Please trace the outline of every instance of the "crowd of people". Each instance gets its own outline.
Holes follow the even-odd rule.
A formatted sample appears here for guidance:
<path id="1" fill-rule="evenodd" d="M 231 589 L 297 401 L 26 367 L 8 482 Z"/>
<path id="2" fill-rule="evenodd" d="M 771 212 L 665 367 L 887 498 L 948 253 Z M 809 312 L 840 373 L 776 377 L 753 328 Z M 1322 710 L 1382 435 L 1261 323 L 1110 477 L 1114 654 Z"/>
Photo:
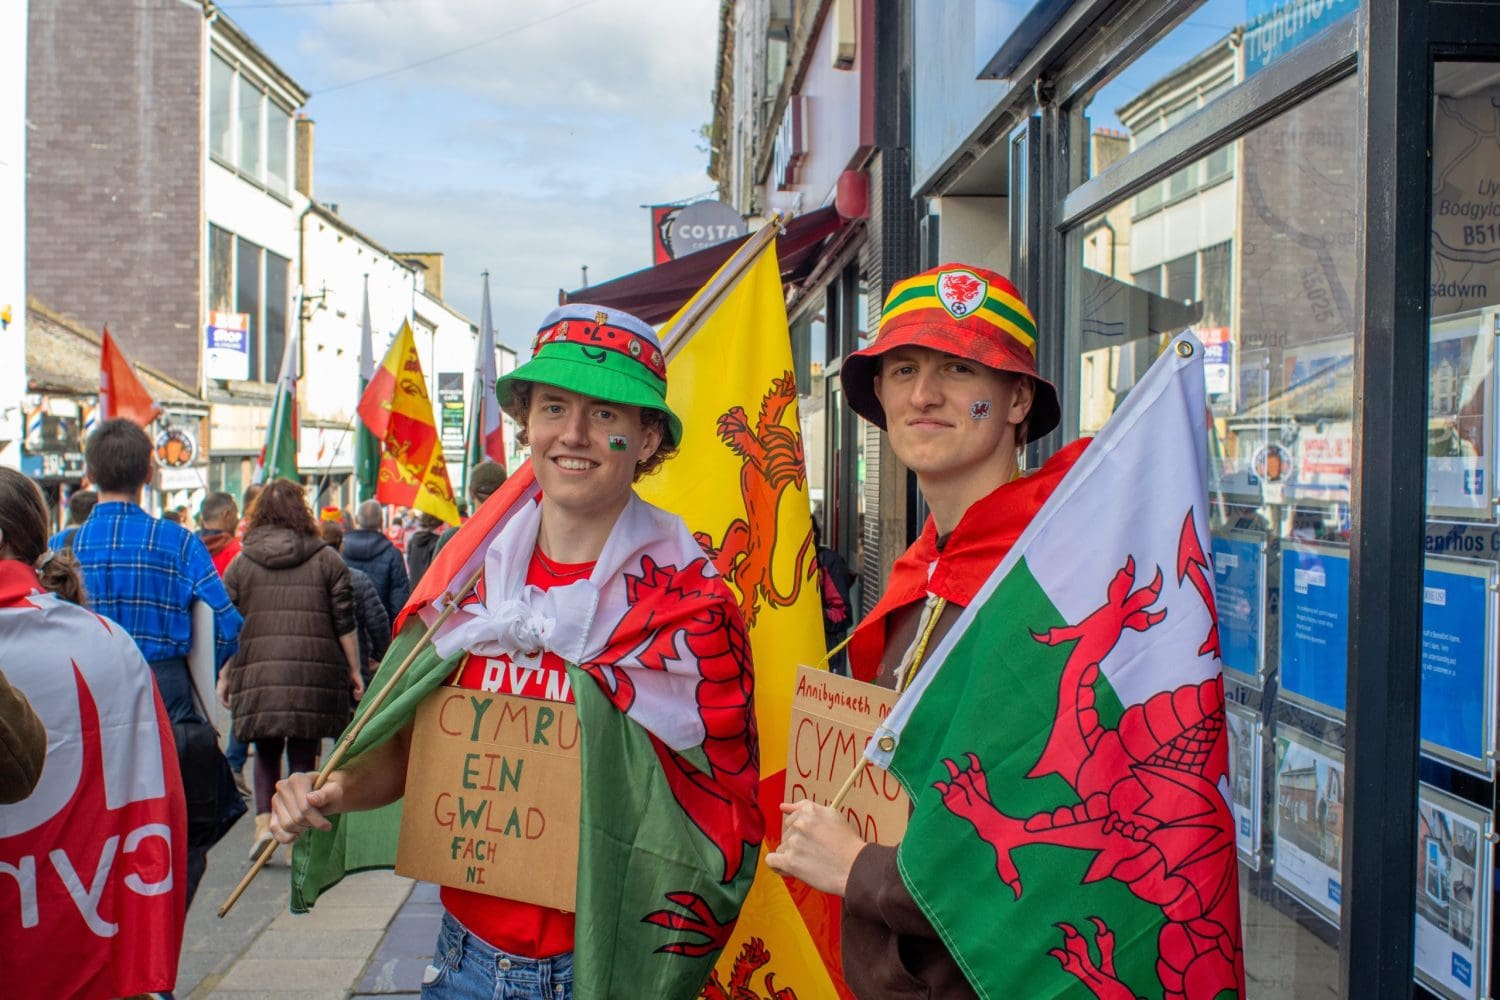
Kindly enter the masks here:
<path id="1" fill-rule="evenodd" d="M 376 808 L 401 796 L 413 737 L 409 717 L 314 790 L 313 775 L 324 739 L 340 734 L 385 651 L 401 608 L 433 600 L 432 567 L 458 563 L 441 553 L 456 535 L 428 514 L 388 513 L 378 502 L 314 513 L 300 484 L 278 479 L 240 498 L 213 492 L 201 502 L 197 532 L 140 506 L 152 469 L 151 441 L 130 421 L 112 419 L 93 432 L 85 455 L 95 494 L 74 493 L 64 530 L 45 540 L 48 513 L 34 483 L 0 468 L 0 751 L 0 802 L 24 803 L 46 791 L 52 756 L 71 752 L 64 742 L 88 698 L 58 698 L 35 664 L 55 661 L 57 634 L 17 624 L 45 613 L 90 641 L 93 675 L 78 674 L 102 713 L 136 710 L 135 733 L 146 742 L 208 712 L 192 668 L 195 602 L 212 615 L 216 695 L 234 719 L 226 756 L 237 775 L 253 749 L 254 854 L 270 837 L 306 849 L 350 814 Z M 443 657 L 463 653 L 453 684 L 525 696 L 547 686 L 584 697 L 564 683 L 569 663 L 583 665 L 612 702 L 652 734 L 642 759 L 691 783 L 670 785 L 692 824 L 641 826 L 633 850 L 664 859 L 676 849 L 664 839 L 702 837 L 723 857 L 719 920 L 732 920 L 745 895 L 733 860 L 761 845 L 752 669 L 738 605 L 678 516 L 646 504 L 632 486 L 675 455 L 683 428 L 667 402 L 665 365 L 652 327 L 615 310 L 573 304 L 546 319 L 530 362 L 499 380 L 500 404 L 522 426 L 538 488 L 464 544 L 488 546 L 483 591 L 437 640 Z M 920 670 L 927 637 L 937 640 L 974 596 L 941 581 L 979 580 L 1039 508 L 1081 449 L 1069 448 L 1032 476 L 1019 473 L 1018 449 L 1058 423 L 1057 391 L 1037 374 L 1035 351 L 1003 324 L 943 311 L 934 292 L 929 308 L 888 307 L 877 339 L 845 360 L 840 373 L 852 409 L 886 432 L 895 455 L 914 473 L 930 514 L 921 536 L 898 561 L 875 613 L 854 627 L 848 662 L 860 678 L 898 689 Z M 844 974 L 859 997 L 972 996 L 976 993 L 901 881 L 894 848 L 865 844 L 833 809 L 805 801 L 786 808 L 780 847 L 766 859 L 775 871 L 843 899 Z M 576 928 L 638 928 L 652 920 L 599 908 L 627 906 L 616 886 L 595 887 L 580 867 L 578 913 L 446 887 L 444 924 L 423 996 L 572 997 L 576 977 L 609 976 L 588 964 L 607 952 Z M 689 615 L 726 659 L 702 732 L 685 739 L 675 722 L 706 685 L 683 650 L 663 670 L 689 670 L 687 683 L 636 684 L 628 651 L 649 645 L 672 614 Z M 179 825 L 194 793 L 164 767 L 153 787 L 167 806 L 170 852 L 145 858 L 137 885 L 170 885 L 185 908 L 203 875 L 207 846 L 183 842 Z M 854 625 L 849 564 L 819 542 L 827 639 L 831 645 Z M 697 570 L 700 598 L 640 615 L 639 563 L 659 572 Z M 44 857 L 60 829 L 40 812 L 22 824 L 12 821 L 0 805 L 0 843 L 20 830 Z M 639 995 L 695 997 L 714 956 L 687 974 Z M 172 982 L 94 972 L 115 996 L 170 988 Z M 477 468 L 469 484 L 476 509 L 506 482 L 503 468 Z M 115 707 L 132 689 L 108 678 L 153 677 L 155 698 Z M 627 808 L 625 789 L 586 787 L 605 779 L 584 760 L 584 799 L 601 792 Z M 896 286 L 903 303 L 934 283 L 936 269 Z M 1026 310 L 1004 276 L 972 267 L 984 280 Z M 611 635 L 601 630 L 612 601 L 623 609 Z"/>

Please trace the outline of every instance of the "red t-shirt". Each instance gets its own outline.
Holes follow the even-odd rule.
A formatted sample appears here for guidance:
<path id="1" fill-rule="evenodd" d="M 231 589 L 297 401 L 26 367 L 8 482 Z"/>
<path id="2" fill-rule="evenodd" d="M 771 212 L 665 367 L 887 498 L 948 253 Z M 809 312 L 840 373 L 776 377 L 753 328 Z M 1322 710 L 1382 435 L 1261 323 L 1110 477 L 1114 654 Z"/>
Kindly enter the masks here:
<path id="1" fill-rule="evenodd" d="M 497 949 L 528 958 L 548 958 L 574 949 L 575 913 L 446 886 L 439 891 L 443 906 L 473 933 Z M 462 687 L 527 697 L 574 702 L 563 659 L 547 651 L 538 662 L 517 663 L 506 657 L 492 659 L 474 655 L 466 656 L 459 670 L 457 684 Z M 543 590 L 588 578 L 595 564 L 562 564 L 543 560 L 537 550 L 529 564 L 526 582 Z"/>
<path id="2" fill-rule="evenodd" d="M 228 543 L 216 552 L 211 553 L 211 559 L 220 577 L 224 576 L 230 563 L 241 551 L 241 541 L 237 538 L 232 538 Z"/>

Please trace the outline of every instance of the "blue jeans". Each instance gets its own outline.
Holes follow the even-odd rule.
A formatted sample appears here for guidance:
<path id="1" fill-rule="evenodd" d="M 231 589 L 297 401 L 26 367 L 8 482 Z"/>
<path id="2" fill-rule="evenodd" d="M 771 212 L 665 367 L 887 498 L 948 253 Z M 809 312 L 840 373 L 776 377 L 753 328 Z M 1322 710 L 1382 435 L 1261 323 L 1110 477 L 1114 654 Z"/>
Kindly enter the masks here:
<path id="1" fill-rule="evenodd" d="M 471 933 L 450 914 L 445 912 L 432 961 L 421 989 L 421 996 L 427 1000 L 573 1000 L 573 956 L 571 952 L 544 959 L 534 959 L 513 955 L 496 949 Z"/>
<path id="2" fill-rule="evenodd" d="M 225 755 L 233 771 L 237 773 L 241 772 L 247 762 L 248 757 L 249 745 L 237 739 L 231 724 L 229 728 Z"/>

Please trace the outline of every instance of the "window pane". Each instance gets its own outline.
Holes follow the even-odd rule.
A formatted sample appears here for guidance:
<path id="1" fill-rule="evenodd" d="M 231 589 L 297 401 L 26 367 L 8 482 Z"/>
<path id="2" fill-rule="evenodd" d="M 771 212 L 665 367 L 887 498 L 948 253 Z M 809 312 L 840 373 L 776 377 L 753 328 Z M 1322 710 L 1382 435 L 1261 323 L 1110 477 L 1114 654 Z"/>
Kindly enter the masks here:
<path id="1" fill-rule="evenodd" d="M 262 367 L 264 357 L 261 340 L 263 327 L 261 311 L 261 247 L 241 238 L 237 240 L 236 284 L 236 300 L 235 311 L 248 315 L 249 366 L 251 381 L 267 380 Z M 274 369 L 268 379 L 275 379 Z"/>
<path id="2" fill-rule="evenodd" d="M 290 261 L 267 250 L 265 257 L 265 336 L 266 380 L 270 381 L 279 377 L 279 369 L 289 330 L 290 304 L 288 300 L 288 289 Z"/>
<path id="3" fill-rule="evenodd" d="M 1496 178 L 1495 113 L 1500 104 L 1500 63 L 1439 63 L 1434 69 L 1430 284 L 1426 558 L 1422 588 L 1421 785 L 1418 790 L 1415 976 L 1438 997 L 1485 997 L 1495 992 L 1485 985 L 1491 968 L 1494 851 L 1485 842 L 1493 823 L 1495 750 L 1497 588 L 1500 584 L 1494 503 L 1497 402 L 1496 343 L 1500 328 L 1500 206 Z"/>
<path id="4" fill-rule="evenodd" d="M 229 163 L 233 163 L 233 106 L 235 82 L 232 66 L 225 60 L 216 54 L 211 57 L 210 78 L 210 96 L 209 141 L 211 154 Z"/>
<path id="5" fill-rule="evenodd" d="M 1141 132 L 1143 115 L 1155 116 L 1166 102 L 1171 102 L 1170 128 L 1227 90 L 1268 67 L 1358 9 L 1358 0 L 1322 0 L 1313 4 L 1283 0 L 1208 0 L 1088 96 L 1085 111 L 1091 133 L 1121 133 L 1132 138 L 1132 149 L 1144 144 L 1150 136 Z M 1210 163 L 1210 180 L 1229 168 L 1227 163 Z M 1089 166 L 1091 175 L 1102 168 L 1096 163 Z"/>
<path id="6" fill-rule="evenodd" d="M 209 230 L 209 308 L 213 311 L 230 311 L 233 301 L 234 237 L 227 231 L 211 224 Z"/>
<path id="7" fill-rule="evenodd" d="M 273 191 L 286 195 L 289 189 L 290 137 L 291 114 L 274 103 L 267 103 L 266 149 L 267 153 L 266 174 L 266 184 Z"/>
<path id="8" fill-rule="evenodd" d="M 239 151 L 238 166 L 245 174 L 260 180 L 262 173 L 261 127 L 263 94 L 258 88 L 242 76 L 239 83 L 238 113 L 239 117 Z"/>
<path id="9" fill-rule="evenodd" d="M 1194 305 L 1197 295 L 1197 253 L 1191 253 L 1167 262 L 1165 266 L 1167 283 L 1166 297 L 1176 302 L 1189 306 Z"/>
<path id="10" fill-rule="evenodd" d="M 1353 325 L 1359 268 L 1353 240 L 1362 196 L 1349 156 L 1356 147 L 1357 81 L 1351 77 L 1192 165 L 1200 182 L 1210 161 L 1239 164 L 1215 183 L 1195 183 L 1180 198 L 1143 217 L 1123 201 L 1069 233 L 1074 263 L 1066 321 L 1076 372 L 1062 392 L 1079 433 L 1096 433 L 1129 394 L 1173 335 L 1191 328 L 1205 345 L 1216 592 L 1229 707 L 1230 787 L 1236 815 L 1247 970 L 1254 997 L 1334 996 L 1338 986 L 1344 818 L 1344 723 L 1348 662 L 1349 507 L 1353 460 Z M 1186 86 L 1203 67 L 1185 66 L 1180 78 L 1161 81 L 1163 95 Z M 1110 233 L 1118 253 L 1102 256 L 1090 243 L 1096 233 Z"/>

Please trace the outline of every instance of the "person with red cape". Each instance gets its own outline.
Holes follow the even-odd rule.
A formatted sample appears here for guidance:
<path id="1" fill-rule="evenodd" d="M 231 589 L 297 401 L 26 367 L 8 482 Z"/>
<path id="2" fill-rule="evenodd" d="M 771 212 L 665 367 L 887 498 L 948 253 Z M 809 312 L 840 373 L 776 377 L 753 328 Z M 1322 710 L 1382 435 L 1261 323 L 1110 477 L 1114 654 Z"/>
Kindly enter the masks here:
<path id="1" fill-rule="evenodd" d="M 877 606 L 856 628 L 848 648 L 853 677 L 902 691 L 923 667 L 927 650 L 934 649 L 1084 450 L 1087 441 L 1071 443 L 1030 475 L 1019 471 L 1019 449 L 1056 428 L 1061 410 L 1055 387 L 1037 374 L 1034 319 L 1012 284 L 996 272 L 961 264 L 944 264 L 896 284 L 888 296 L 876 339 L 845 359 L 840 375 L 851 409 L 886 432 L 894 455 L 914 473 L 930 513 L 919 537 L 895 563 Z M 973 997 L 976 992 L 909 892 L 897 868 L 897 847 L 864 843 L 838 812 L 806 800 L 784 807 L 783 844 L 766 861 L 776 871 L 843 898 L 841 922 L 843 964 L 849 987 L 861 998 Z"/>

